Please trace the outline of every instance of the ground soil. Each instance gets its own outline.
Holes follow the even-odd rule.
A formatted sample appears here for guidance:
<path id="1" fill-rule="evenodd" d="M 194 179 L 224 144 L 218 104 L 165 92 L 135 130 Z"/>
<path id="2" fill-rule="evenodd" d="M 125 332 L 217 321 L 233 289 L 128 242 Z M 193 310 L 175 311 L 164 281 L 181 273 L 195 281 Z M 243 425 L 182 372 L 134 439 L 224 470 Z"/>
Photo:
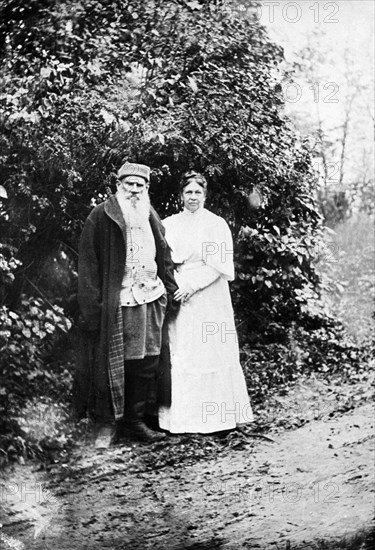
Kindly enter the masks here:
<path id="1" fill-rule="evenodd" d="M 180 436 L 153 445 L 125 442 L 103 453 L 96 451 L 89 441 L 76 450 L 67 462 L 43 469 L 34 465 L 15 466 L 7 475 L 2 491 L 3 515 L 2 520 L 1 549 L 32 550 L 120 550 L 245 549 L 258 548 L 265 549 L 370 548 L 370 536 L 358 538 L 358 533 L 368 533 L 373 529 L 374 491 L 374 458 L 373 454 L 374 412 L 372 404 L 365 400 L 354 409 L 309 419 L 298 428 L 271 430 L 255 435 L 249 431 L 224 438 L 196 436 L 194 440 Z M 346 547 L 345 541 L 353 541 Z"/>

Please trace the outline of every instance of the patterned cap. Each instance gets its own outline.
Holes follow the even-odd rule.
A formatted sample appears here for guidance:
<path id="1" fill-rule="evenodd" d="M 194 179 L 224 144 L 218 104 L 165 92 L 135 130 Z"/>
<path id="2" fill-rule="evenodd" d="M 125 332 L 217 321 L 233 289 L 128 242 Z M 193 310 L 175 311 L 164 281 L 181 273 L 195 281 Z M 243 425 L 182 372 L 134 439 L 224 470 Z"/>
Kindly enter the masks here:
<path id="1" fill-rule="evenodd" d="M 118 178 L 121 179 L 127 176 L 139 176 L 143 178 L 148 182 L 150 178 L 150 169 L 147 165 L 126 162 L 122 165 L 118 171 Z"/>

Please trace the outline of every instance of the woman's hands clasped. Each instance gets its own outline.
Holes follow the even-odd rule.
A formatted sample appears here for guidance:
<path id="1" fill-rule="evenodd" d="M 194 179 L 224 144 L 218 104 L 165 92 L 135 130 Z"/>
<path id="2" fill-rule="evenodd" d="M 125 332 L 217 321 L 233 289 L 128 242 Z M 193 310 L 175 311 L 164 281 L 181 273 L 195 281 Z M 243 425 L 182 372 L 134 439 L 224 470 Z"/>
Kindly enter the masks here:
<path id="1" fill-rule="evenodd" d="M 186 284 L 185 284 L 181 286 L 180 286 L 173 296 L 175 300 L 180 301 L 183 303 L 187 302 L 195 292 L 195 291 L 190 285 Z"/>

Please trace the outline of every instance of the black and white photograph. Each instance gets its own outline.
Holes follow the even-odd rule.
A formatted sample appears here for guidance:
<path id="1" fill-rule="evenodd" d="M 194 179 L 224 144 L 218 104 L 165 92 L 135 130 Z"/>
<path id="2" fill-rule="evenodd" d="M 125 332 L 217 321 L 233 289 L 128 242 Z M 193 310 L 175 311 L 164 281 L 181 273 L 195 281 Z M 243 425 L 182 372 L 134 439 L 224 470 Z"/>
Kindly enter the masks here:
<path id="1" fill-rule="evenodd" d="M 375 550 L 374 353 L 375 336 L 374 41 L 375 1 L 365 0 L 0 0 L 0 549 L 15 550 Z"/>

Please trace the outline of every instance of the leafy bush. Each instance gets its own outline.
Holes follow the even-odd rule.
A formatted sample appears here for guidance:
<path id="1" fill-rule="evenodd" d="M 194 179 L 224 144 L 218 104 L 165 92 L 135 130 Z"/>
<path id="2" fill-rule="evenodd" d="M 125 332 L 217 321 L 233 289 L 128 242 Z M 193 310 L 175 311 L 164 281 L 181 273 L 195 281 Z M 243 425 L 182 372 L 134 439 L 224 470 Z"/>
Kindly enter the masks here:
<path id="1" fill-rule="evenodd" d="M 223 2 L 176 2 L 121 0 L 117 6 L 108 2 L 62 3 L 51 0 L 47 11 L 43 1 L 36 0 L 31 11 L 21 2 L 14 0 L 0 6 L 3 12 L 0 28 L 0 53 L 3 63 L 2 79 L 7 91 L 0 106 L 4 171 L 0 182 L 8 192 L 8 222 L 3 232 L 17 248 L 17 257 L 25 267 L 16 273 L 16 280 L 9 294 L 8 304 L 14 307 L 27 282 L 38 277 L 47 258 L 61 247 L 75 251 L 82 226 L 93 202 L 101 201 L 114 189 L 116 169 L 125 157 L 149 163 L 153 169 L 151 191 L 153 202 L 162 217 L 176 210 L 179 177 L 185 170 L 193 167 L 204 172 L 209 180 L 208 207 L 228 220 L 236 238 L 242 227 L 249 226 L 258 233 L 242 239 L 246 251 L 239 250 L 239 272 L 244 278 L 237 288 L 239 311 L 250 294 L 254 297 L 243 315 L 250 311 L 277 319 L 287 314 L 287 319 L 296 319 L 304 299 L 304 289 L 316 286 L 317 278 L 309 253 L 312 241 L 319 241 L 320 216 L 312 198 L 315 186 L 309 147 L 301 141 L 284 113 L 279 66 L 283 59 L 282 49 L 270 40 L 257 18 L 256 2 L 249 2 L 246 18 L 241 18 Z M 262 193 L 263 203 L 258 215 L 247 208 L 247 196 L 255 187 Z M 242 284 L 248 277 L 257 283 Z"/>
<path id="2" fill-rule="evenodd" d="M 206 206 L 229 221 L 235 238 L 235 254 L 238 277 L 232 288 L 244 354 L 250 354 L 257 365 L 253 386 L 257 395 L 264 395 L 267 388 L 296 376 L 300 363 L 289 348 L 290 330 L 320 331 L 315 333 L 317 368 L 326 350 L 326 316 L 315 259 L 323 243 L 322 220 L 314 200 L 316 185 L 309 144 L 301 140 L 284 112 L 281 84 L 282 49 L 271 41 L 257 19 L 256 1 L 248 1 L 247 20 L 228 10 L 226 2 L 146 0 L 120 0 L 116 2 L 35 0 L 27 6 L 20 0 L 0 1 L 0 81 L 5 92 L 0 99 L 1 161 L 0 184 L 8 195 L 0 209 L 1 248 L 0 279 L 8 284 L 1 290 L 1 366 L 9 394 L 3 409 L 9 415 L 45 384 L 55 388 L 69 380 L 63 355 L 50 372 L 49 356 L 60 332 L 70 330 L 64 311 L 75 312 L 74 279 L 76 275 L 77 245 L 83 223 L 93 204 L 103 201 L 115 188 L 117 168 L 124 159 L 146 162 L 152 167 L 151 198 L 161 217 L 176 211 L 178 202 L 178 181 L 183 171 L 193 167 L 207 174 L 210 189 Z M 52 258 L 71 271 L 71 278 L 59 272 L 64 291 L 57 297 L 44 267 Z M 248 207 L 248 195 L 257 188 L 263 200 L 258 211 Z M 319 333 L 323 352 L 318 351 Z"/>
<path id="3" fill-rule="evenodd" d="M 6 401 L 1 412 L 4 420 L 4 414 L 19 407 L 29 396 L 37 394 L 43 384 L 47 387 L 54 384 L 54 377 L 46 367 L 46 359 L 61 331 L 66 333 L 71 328 L 71 323 L 65 316 L 61 308 L 57 306 L 46 306 L 41 299 L 31 298 L 21 300 L 21 306 L 17 312 L 11 310 L 4 306 L 0 307 L 0 369 L 6 395 Z"/>
<path id="4" fill-rule="evenodd" d="M 0 428 L 5 440 L 9 440 L 7 433 L 12 432 L 16 434 L 20 442 L 24 441 L 21 436 L 26 434 L 20 419 L 25 418 L 26 413 L 23 408 L 31 396 L 50 395 L 64 395 L 69 387 L 71 379 L 70 373 L 64 369 L 59 368 L 60 372 L 56 372 L 57 364 L 55 360 L 53 370 L 48 368 L 48 355 L 54 347 L 61 334 L 70 331 L 71 323 L 60 307 L 46 304 L 41 298 L 23 297 L 17 311 L 12 310 L 4 305 L 0 307 L 0 376 L 3 384 L 0 391 L 1 398 L 0 405 Z M 12 256 L 13 250 L 3 245 L 2 249 L 5 254 L 0 254 L 0 278 L 5 287 L 14 281 L 14 271 L 20 267 L 20 262 Z M 12 437 L 8 448 L 12 449 L 14 442 Z"/>
<path id="5" fill-rule="evenodd" d="M 336 319 L 331 319 L 318 328 L 312 328 L 310 320 L 310 326 L 308 330 L 292 322 L 283 343 L 275 342 L 264 345 L 264 343 L 246 344 L 241 347 L 241 358 L 251 398 L 254 403 L 262 403 L 267 396 L 273 393 L 286 393 L 291 386 L 303 375 L 315 373 L 328 380 L 332 377 L 339 376 L 343 382 L 356 383 L 368 369 L 368 363 L 371 357 L 371 348 L 368 344 L 359 347 L 353 340 L 349 338 L 343 326 Z"/>

